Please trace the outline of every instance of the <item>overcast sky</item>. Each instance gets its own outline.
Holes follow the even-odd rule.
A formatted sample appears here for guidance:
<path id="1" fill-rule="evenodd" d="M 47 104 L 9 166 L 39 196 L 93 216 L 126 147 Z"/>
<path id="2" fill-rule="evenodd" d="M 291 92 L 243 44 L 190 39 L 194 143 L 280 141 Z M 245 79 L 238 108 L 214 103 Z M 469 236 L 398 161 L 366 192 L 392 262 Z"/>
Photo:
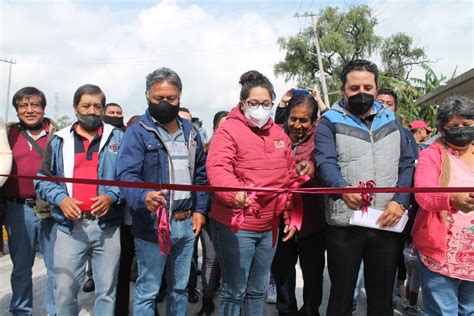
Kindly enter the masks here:
<path id="1" fill-rule="evenodd" d="M 343 8 L 356 4 L 369 3 L 380 23 L 376 28 L 376 34 L 386 37 L 398 32 L 406 32 L 414 38 L 417 45 L 424 48 L 429 58 L 436 61 L 433 65 L 437 72 L 450 76 L 456 67 L 459 74 L 473 67 L 473 1 L 428 1 L 349 1 L 305 0 L 285 1 L 269 0 L 253 1 L 221 0 L 207 1 L 173 0 L 153 1 L 139 0 L 95 1 L 10 1 L 0 0 L 0 58 L 13 58 L 18 62 L 13 67 L 10 98 L 15 91 L 24 86 L 35 86 L 44 91 L 48 100 L 46 115 L 53 118 L 64 114 L 73 115 L 72 95 L 79 86 L 86 83 L 98 84 L 104 91 L 108 101 L 123 105 L 126 117 L 143 113 L 147 106 L 144 94 L 146 75 L 158 67 L 167 66 L 178 72 L 183 82 L 182 106 L 188 107 L 194 115 L 203 119 L 206 128 L 210 131 L 214 112 L 224 109 L 229 109 L 238 102 L 240 75 L 247 70 L 256 69 L 268 76 L 275 85 L 278 99 L 291 84 L 273 76 L 273 67 L 284 55 L 276 43 L 277 37 L 293 35 L 309 25 L 309 20 L 294 18 L 295 12 L 316 11 L 328 5 L 336 5 Z M 0 117 L 4 117 L 8 69 L 8 64 L 0 63 L 1 76 L 0 89 Z M 9 120 L 16 120 L 14 110 L 9 99 Z"/>

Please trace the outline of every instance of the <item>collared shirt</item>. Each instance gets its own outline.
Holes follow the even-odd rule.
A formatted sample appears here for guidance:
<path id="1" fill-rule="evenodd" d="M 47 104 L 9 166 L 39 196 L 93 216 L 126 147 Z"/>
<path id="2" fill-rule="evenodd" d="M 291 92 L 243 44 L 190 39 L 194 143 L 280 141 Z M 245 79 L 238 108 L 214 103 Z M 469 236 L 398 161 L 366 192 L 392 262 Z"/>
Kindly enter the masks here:
<path id="1" fill-rule="evenodd" d="M 164 126 L 154 119 L 153 118 L 159 134 L 168 152 L 170 161 L 170 168 L 172 168 L 170 175 L 170 183 L 175 184 L 192 184 L 189 161 L 189 152 L 181 123 L 178 119 L 178 128 L 174 134 L 170 134 Z M 192 207 L 191 192 L 187 191 L 173 191 L 170 192 L 172 200 L 171 211 L 181 211 L 188 210 Z"/>
<path id="2" fill-rule="evenodd" d="M 99 150 L 100 142 L 103 131 L 102 126 L 95 137 L 90 141 L 77 133 L 77 123 L 72 128 L 74 132 L 74 166 L 73 177 L 76 178 L 92 179 L 97 180 L 98 176 Z M 98 186 L 96 185 L 73 183 L 72 190 L 73 199 L 74 198 L 84 203 L 78 205 L 81 211 L 85 212 L 89 212 L 92 210 L 92 206 L 95 202 L 91 201 L 91 198 L 98 196 Z"/>

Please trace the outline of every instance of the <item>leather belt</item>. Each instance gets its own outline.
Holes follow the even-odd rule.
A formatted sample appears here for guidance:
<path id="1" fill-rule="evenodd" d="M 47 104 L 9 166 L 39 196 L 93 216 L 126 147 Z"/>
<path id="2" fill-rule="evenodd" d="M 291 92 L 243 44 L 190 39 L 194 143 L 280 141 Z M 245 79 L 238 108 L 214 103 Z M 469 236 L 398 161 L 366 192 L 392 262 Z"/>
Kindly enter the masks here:
<path id="1" fill-rule="evenodd" d="M 98 218 L 91 213 L 93 212 L 81 212 L 81 216 L 80 219 L 82 220 L 86 219 L 84 220 L 94 220 Z"/>
<path id="2" fill-rule="evenodd" d="M 185 220 L 192 214 L 191 210 L 186 210 L 188 211 L 182 211 L 172 212 L 171 216 L 171 220 L 177 221 L 181 221 Z"/>

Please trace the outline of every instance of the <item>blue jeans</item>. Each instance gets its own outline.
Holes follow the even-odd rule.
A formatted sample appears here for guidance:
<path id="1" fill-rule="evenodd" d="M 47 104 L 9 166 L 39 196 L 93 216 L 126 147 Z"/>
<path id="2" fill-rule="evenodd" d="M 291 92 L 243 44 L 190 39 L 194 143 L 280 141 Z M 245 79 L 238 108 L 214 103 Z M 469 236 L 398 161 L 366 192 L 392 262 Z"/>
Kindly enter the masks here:
<path id="1" fill-rule="evenodd" d="M 449 316 L 453 315 L 466 316 L 472 316 L 474 313 L 474 282 L 449 277 L 432 271 L 427 268 L 423 262 L 419 258 L 419 271 L 421 279 L 422 294 L 423 300 L 423 311 L 425 316 Z"/>
<path id="2" fill-rule="evenodd" d="M 65 233 L 58 228 L 54 255 L 55 263 L 55 282 L 56 288 L 55 292 L 57 312 L 61 316 L 75 316 L 79 314 L 78 294 L 85 277 L 86 263 L 90 252 L 95 285 L 95 294 L 94 315 L 107 316 L 114 315 L 118 266 L 120 254 L 120 227 L 109 227 L 103 230 L 98 226 L 98 220 L 88 220 L 84 219 L 75 221 L 71 234 Z"/>
<path id="3" fill-rule="evenodd" d="M 241 230 L 235 234 L 226 226 L 211 220 L 211 228 L 215 250 L 221 270 L 222 276 L 222 287 L 220 295 L 219 315 L 226 316 L 234 315 L 239 316 L 241 311 L 241 306 L 243 302 L 245 315 L 250 315 L 255 316 L 263 314 L 264 291 L 269 279 L 271 265 L 276 248 L 272 248 L 272 231 L 258 232 Z"/>
<path id="4" fill-rule="evenodd" d="M 13 270 L 11 275 L 12 297 L 10 305 L 10 312 L 14 315 L 31 315 L 33 306 L 32 279 L 32 269 L 34 262 L 37 249 L 43 254 L 43 258 L 47 271 L 47 286 L 45 290 L 45 309 L 47 314 L 55 315 L 56 311 L 54 299 L 54 275 L 53 271 L 54 263 L 53 259 L 54 245 L 56 238 L 56 230 L 57 226 L 52 218 L 42 220 L 35 216 L 33 209 L 25 205 L 6 201 L 6 211 L 4 217 L 4 224 L 7 230 L 10 255 L 13 265 Z"/>
<path id="5" fill-rule="evenodd" d="M 182 221 L 170 221 L 170 240 L 171 252 L 169 256 L 161 255 L 158 242 L 150 242 L 135 237 L 135 246 L 137 259 L 138 277 L 136 282 L 136 286 L 134 300 L 133 314 L 137 316 L 145 316 L 154 315 L 155 307 L 155 299 L 159 290 L 164 269 L 168 260 L 168 266 L 166 267 L 167 279 L 167 286 L 168 298 L 167 296 L 166 314 L 179 316 L 187 314 L 188 295 L 186 289 L 188 283 L 193 253 L 194 249 L 195 237 L 192 228 L 192 216 L 187 219 Z"/>

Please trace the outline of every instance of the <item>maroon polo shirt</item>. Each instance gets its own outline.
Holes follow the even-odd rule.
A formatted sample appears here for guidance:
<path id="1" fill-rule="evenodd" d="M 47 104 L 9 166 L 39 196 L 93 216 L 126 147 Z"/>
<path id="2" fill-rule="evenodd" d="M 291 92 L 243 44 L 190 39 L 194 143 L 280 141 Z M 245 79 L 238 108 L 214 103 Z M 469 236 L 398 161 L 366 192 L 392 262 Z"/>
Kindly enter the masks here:
<path id="1" fill-rule="evenodd" d="M 74 130 L 74 165 L 73 178 L 80 178 L 98 180 L 98 174 L 99 152 L 99 146 L 103 131 L 102 126 L 98 131 L 97 135 L 89 142 L 88 140 L 77 133 L 77 123 L 73 126 Z M 78 205 L 82 212 L 91 212 L 91 207 L 95 202 L 90 199 L 98 195 L 98 186 L 96 185 L 73 183 L 72 188 L 72 198 L 84 202 Z"/>

